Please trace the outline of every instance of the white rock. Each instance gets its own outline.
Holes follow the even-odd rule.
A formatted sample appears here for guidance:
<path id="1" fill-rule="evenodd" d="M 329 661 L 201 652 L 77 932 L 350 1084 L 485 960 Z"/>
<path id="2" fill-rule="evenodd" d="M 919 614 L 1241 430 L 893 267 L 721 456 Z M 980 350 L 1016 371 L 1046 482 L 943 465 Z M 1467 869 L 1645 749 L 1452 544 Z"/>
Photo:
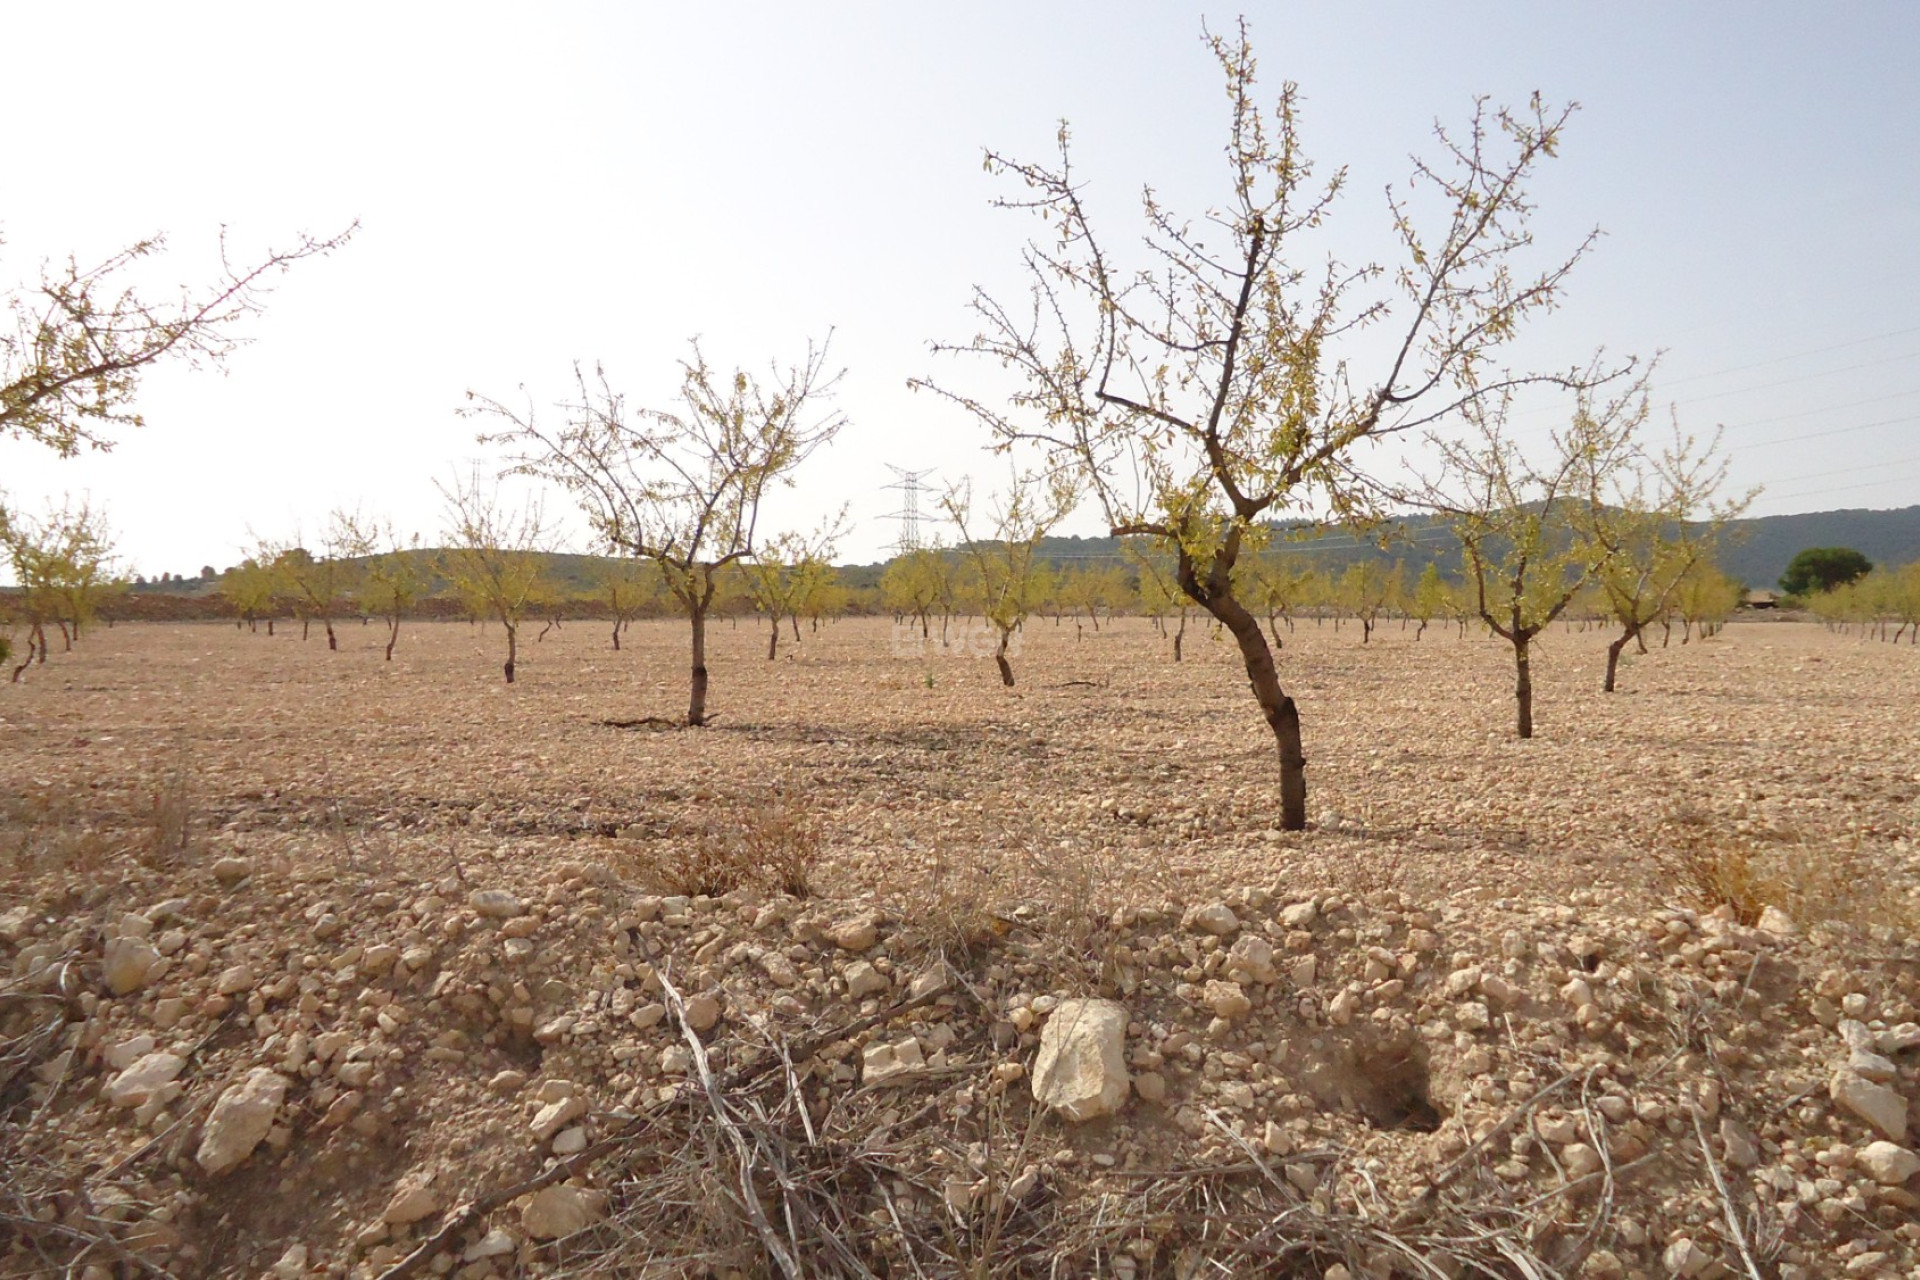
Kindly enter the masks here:
<path id="1" fill-rule="evenodd" d="M 586 1130 L 581 1126 L 575 1126 L 563 1130 L 554 1137 L 550 1149 L 554 1155 L 564 1157 L 576 1154 L 587 1147 L 588 1141 Z"/>
<path id="2" fill-rule="evenodd" d="M 1880 1140 L 1869 1144 L 1856 1153 L 1856 1163 L 1880 1184 L 1888 1186 L 1902 1186 L 1920 1171 L 1920 1158 L 1913 1151 L 1891 1142 Z"/>
<path id="3" fill-rule="evenodd" d="M 1328 1017 L 1335 1025 L 1344 1026 L 1350 1024 L 1359 1006 L 1359 997 L 1350 990 L 1343 990 L 1328 1004 Z"/>
<path id="4" fill-rule="evenodd" d="M 157 949 L 143 939 L 130 937 L 118 937 L 108 942 L 104 952 L 103 974 L 109 990 L 115 996 L 126 995 L 143 987 L 153 978 L 162 958 Z"/>
<path id="5" fill-rule="evenodd" d="M 583 1230 L 605 1214 L 608 1197 L 604 1191 L 563 1184 L 545 1188 L 530 1197 L 523 1208 L 521 1218 L 522 1226 L 530 1237 L 537 1240 L 551 1240 L 571 1235 Z"/>
<path id="6" fill-rule="evenodd" d="M 211 869 L 217 882 L 223 887 L 231 888 L 243 881 L 251 874 L 251 866 L 247 859 L 234 856 L 228 856 L 217 860 Z"/>
<path id="7" fill-rule="evenodd" d="M 306 1275 L 309 1261 L 309 1249 L 304 1243 L 296 1242 L 290 1245 L 268 1271 L 275 1280 L 301 1280 Z"/>
<path id="8" fill-rule="evenodd" d="M 1876 1038 L 1876 1047 L 1884 1054 L 1896 1054 L 1908 1051 L 1920 1046 L 1920 1024 L 1908 1022 L 1899 1024 L 1879 1033 Z"/>
<path id="9" fill-rule="evenodd" d="M 845 973 L 849 996 L 855 1000 L 889 989 L 890 980 L 865 960 L 850 963 Z"/>
<path id="10" fill-rule="evenodd" d="M 141 1058 L 156 1051 L 158 1042 L 150 1034 L 139 1034 L 117 1043 L 106 1050 L 104 1056 L 106 1063 L 116 1070 L 123 1070 Z"/>
<path id="11" fill-rule="evenodd" d="M 230 996 L 249 991 L 254 984 L 254 976 L 250 967 L 243 963 L 230 967 L 222 972 L 216 980 L 215 989 L 218 994 Z"/>
<path id="12" fill-rule="evenodd" d="M 1273 961 L 1273 948 L 1265 939 L 1249 932 L 1237 939 L 1228 957 L 1228 976 L 1235 981 L 1268 984 L 1275 982 L 1278 976 Z"/>
<path id="13" fill-rule="evenodd" d="M 1306 955 L 1293 962 L 1290 967 L 1289 976 L 1296 988 L 1309 988 L 1313 986 L 1317 977 L 1317 958 L 1312 955 Z"/>
<path id="14" fill-rule="evenodd" d="M 1204 998 L 1206 1003 L 1218 1017 L 1230 1020 L 1241 1018 L 1251 1011 L 1252 1005 L 1239 982 L 1211 980 L 1206 984 Z"/>
<path id="15" fill-rule="evenodd" d="M 536 1138 L 543 1142 L 551 1140 L 560 1130 L 587 1113 L 588 1105 L 585 1099 L 577 1095 L 570 1095 L 543 1106 L 536 1114 L 530 1126 Z"/>
<path id="16" fill-rule="evenodd" d="M 1280 914 L 1280 922 L 1289 930 L 1301 930 L 1310 928 L 1317 918 L 1318 912 L 1316 904 L 1310 901 L 1291 905 L 1283 909 Z"/>
<path id="17" fill-rule="evenodd" d="M 466 1248 L 461 1255 L 463 1261 L 472 1262 L 513 1253 L 517 1247 L 516 1238 L 503 1229 L 495 1228 L 486 1233 L 482 1238 Z"/>
<path id="18" fill-rule="evenodd" d="M 1032 1092 L 1034 1099 L 1077 1123 L 1110 1113 L 1122 1106 L 1128 1095 L 1129 1081 L 1125 1063 L 1126 1010 L 1117 1002 L 1098 999 L 1064 999 L 1052 1013 L 1042 1031 L 1038 1056 L 1032 1072 Z"/>
<path id="19" fill-rule="evenodd" d="M 1830 1081 L 1830 1097 L 1836 1105 L 1873 1126 L 1884 1137 L 1895 1142 L 1904 1141 L 1907 1129 L 1907 1102 L 1902 1095 L 1891 1089 L 1866 1079 L 1846 1066 L 1835 1071 Z"/>
<path id="20" fill-rule="evenodd" d="M 517 896 L 507 891 L 494 889 L 474 890 L 469 896 L 469 904 L 482 918 L 507 919 L 525 914 L 527 907 Z"/>
<path id="21" fill-rule="evenodd" d="M 910 1035 L 894 1043 L 875 1041 L 865 1046 L 862 1059 L 862 1082 L 868 1085 L 897 1085 L 919 1078 L 924 1072 L 926 1061 L 922 1048 L 917 1038 Z"/>
<path id="22" fill-rule="evenodd" d="M 1234 912 L 1223 903 L 1214 903 L 1207 906 L 1195 909 L 1188 917 L 1188 926 L 1194 930 L 1217 936 L 1224 936 L 1239 930 L 1240 924 Z"/>
<path id="23" fill-rule="evenodd" d="M 1757 928 L 1776 937 L 1791 937 L 1797 932 L 1795 924 L 1788 914 L 1776 906 L 1768 905 L 1762 909 L 1757 921 Z"/>
<path id="24" fill-rule="evenodd" d="M 114 1106 L 128 1108 L 142 1106 L 157 1095 L 177 1096 L 181 1089 L 175 1082 L 187 1062 L 183 1056 L 165 1052 L 146 1054 L 130 1064 L 107 1084 L 104 1091 L 107 1100 Z"/>
<path id="25" fill-rule="evenodd" d="M 225 1090 L 214 1105 L 206 1123 L 195 1159 L 208 1174 L 217 1176 L 245 1161 L 270 1130 L 287 1087 L 287 1079 L 271 1068 L 254 1068 L 243 1081 Z"/>
<path id="26" fill-rule="evenodd" d="M 437 1212 L 441 1206 L 439 1196 L 433 1187 L 433 1173 L 411 1175 L 399 1184 L 382 1214 L 382 1221 L 391 1225 L 402 1225 L 416 1222 Z"/>
<path id="27" fill-rule="evenodd" d="M 863 952 L 872 948 L 877 943 L 877 921 L 873 913 L 863 913 L 835 923 L 827 932 L 827 937 L 837 948 L 856 952 Z"/>
<path id="28" fill-rule="evenodd" d="M 1700 1248 L 1691 1238 L 1681 1237 L 1668 1246 L 1663 1255 L 1663 1263 L 1669 1275 L 1679 1280 L 1689 1280 L 1704 1273 L 1714 1262 L 1713 1255 Z"/>

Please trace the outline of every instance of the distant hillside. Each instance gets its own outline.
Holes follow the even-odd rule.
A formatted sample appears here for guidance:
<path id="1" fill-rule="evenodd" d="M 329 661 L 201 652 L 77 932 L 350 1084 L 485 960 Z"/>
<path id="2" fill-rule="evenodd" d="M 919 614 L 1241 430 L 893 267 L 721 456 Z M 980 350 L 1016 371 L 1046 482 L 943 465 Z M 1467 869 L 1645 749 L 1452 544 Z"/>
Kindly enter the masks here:
<path id="1" fill-rule="evenodd" d="M 1756 589 L 1772 589 L 1794 555 L 1809 547 L 1840 546 L 1858 549 L 1877 565 L 1898 565 L 1920 560 L 1920 505 L 1891 510 L 1856 509 L 1749 518 L 1734 522 L 1719 559 L 1727 573 Z M 1460 571 L 1459 547 L 1442 521 L 1419 516 L 1381 532 L 1386 545 L 1342 530 L 1320 533 L 1298 526 L 1289 527 L 1286 549 L 1336 571 L 1363 559 L 1400 560 L 1415 574 L 1431 560 L 1450 576 Z M 1067 537 L 1042 540 L 1041 556 L 1063 566 L 1120 561 L 1119 540 L 1109 537 Z"/>
<path id="2" fill-rule="evenodd" d="M 1854 509 L 1753 518 L 1735 522 L 1735 541 L 1720 556 L 1725 571 L 1756 589 L 1772 589 L 1794 555 L 1811 547 L 1849 547 L 1861 552 L 1877 565 L 1898 565 L 1920 560 L 1920 505 L 1890 510 Z"/>

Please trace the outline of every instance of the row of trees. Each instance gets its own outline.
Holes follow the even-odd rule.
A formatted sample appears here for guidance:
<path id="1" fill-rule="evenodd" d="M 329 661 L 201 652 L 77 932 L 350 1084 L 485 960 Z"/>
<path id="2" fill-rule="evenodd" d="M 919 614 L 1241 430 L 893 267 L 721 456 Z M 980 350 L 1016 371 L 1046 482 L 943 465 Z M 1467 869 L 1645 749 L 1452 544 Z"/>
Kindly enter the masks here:
<path id="1" fill-rule="evenodd" d="M 1276 521 L 1303 518 L 1367 527 L 1398 508 L 1440 513 L 1462 542 L 1472 613 L 1513 647 L 1519 732 L 1532 732 L 1530 649 L 1536 637 L 1583 598 L 1603 598 L 1618 629 L 1613 657 L 1670 612 L 1711 554 L 1712 532 L 1743 503 L 1714 501 L 1724 473 L 1713 451 L 1680 434 L 1664 449 L 1646 441 L 1647 371 L 1632 360 L 1513 368 L 1517 338 L 1556 303 L 1597 232 L 1553 256 L 1534 243 L 1530 186 L 1559 148 L 1571 111 L 1535 98 L 1518 111 L 1477 105 L 1462 129 L 1436 128 L 1436 151 L 1385 197 L 1384 225 L 1395 262 L 1342 262 L 1323 237 L 1346 183 L 1344 170 L 1319 179 L 1300 142 L 1300 94 L 1289 82 L 1270 106 L 1257 100 L 1255 59 L 1243 24 L 1236 36 L 1207 36 L 1226 81 L 1228 172 L 1218 202 L 1190 221 L 1143 188 L 1144 237 L 1108 238 L 1075 171 L 1064 125 L 1053 162 L 1031 163 L 988 152 L 987 167 L 1018 184 L 1003 205 L 1039 215 L 1043 228 L 1022 252 L 1028 288 L 1013 300 L 975 290 L 976 335 L 933 349 L 976 360 L 993 392 L 915 380 L 977 420 L 1015 470 L 996 507 L 981 511 L 964 490 L 947 497 L 984 614 L 998 630 L 1001 677 L 1011 683 L 1007 640 L 1043 600 L 1034 587 L 1038 540 L 1065 512 L 1090 501 L 1125 542 L 1150 599 L 1196 607 L 1233 638 L 1278 753 L 1281 825 L 1305 826 L 1307 789 L 1300 713 L 1274 662 L 1286 594 L 1256 571 Z M 841 428 L 824 344 L 764 375 L 712 368 L 696 343 L 672 409 L 631 407 L 602 370 L 575 367 L 573 392 L 546 410 L 470 393 L 469 407 L 518 474 L 555 484 L 577 501 L 601 549 L 650 565 L 690 622 L 689 726 L 706 723 L 705 627 L 730 574 L 746 568 L 773 623 L 807 581 L 806 549 L 830 546 L 832 531 L 784 541 L 759 527 L 765 498 Z M 12 346 L 0 390 L 0 430 L 72 451 L 99 421 L 120 422 L 137 362 L 90 368 L 85 343 L 115 338 L 69 307 L 44 323 L 75 355 Z M 507 676 L 533 588 L 504 556 L 528 551 L 538 515 L 463 507 L 456 543 L 473 551 L 446 570 L 508 628 Z M 128 330 L 157 357 L 176 347 L 222 353 L 222 317 L 251 309 L 251 276 L 238 274 L 205 310 L 184 312 L 176 330 Z M 1509 427 L 1513 407 L 1545 397 L 1573 406 L 1566 426 L 1541 445 Z M 324 547 L 299 594 L 324 621 L 333 600 L 325 569 L 355 560 Z M 1382 469 L 1375 445 L 1423 441 L 1430 471 Z M 1364 584 L 1363 639 L 1392 597 L 1384 575 Z M 283 547 L 257 566 L 299 559 Z"/>
<path id="2" fill-rule="evenodd" d="M 1867 571 L 1825 591 L 1816 591 L 1804 597 L 1806 606 L 1831 627 L 1848 629 L 1898 644 L 1904 637 L 1910 645 L 1920 645 L 1920 560 L 1897 568 L 1868 566 Z"/>

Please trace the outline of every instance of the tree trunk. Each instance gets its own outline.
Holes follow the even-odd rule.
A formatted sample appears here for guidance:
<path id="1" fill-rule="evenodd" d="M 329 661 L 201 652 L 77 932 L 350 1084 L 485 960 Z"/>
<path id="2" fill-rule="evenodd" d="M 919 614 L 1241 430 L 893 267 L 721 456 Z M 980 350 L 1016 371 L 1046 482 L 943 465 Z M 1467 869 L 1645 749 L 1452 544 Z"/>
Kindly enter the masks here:
<path id="1" fill-rule="evenodd" d="M 1532 701 L 1533 695 L 1530 666 L 1530 646 L 1531 634 L 1523 631 L 1515 634 L 1512 641 L 1515 650 L 1516 674 L 1517 732 L 1520 739 L 1530 739 L 1533 735 Z"/>
<path id="2" fill-rule="evenodd" d="M 1183 662 L 1183 642 L 1187 621 L 1187 616 L 1184 609 L 1181 615 L 1179 626 L 1173 637 L 1173 656 L 1176 663 Z"/>
<path id="3" fill-rule="evenodd" d="M 691 646 L 690 695 L 688 721 L 689 727 L 702 727 L 706 722 L 705 706 L 708 682 L 708 671 L 705 663 L 706 607 L 696 606 L 690 610 Z"/>
<path id="4" fill-rule="evenodd" d="M 1000 629 L 1000 641 L 995 654 L 995 659 L 1004 687 L 1015 687 L 1015 678 L 1013 670 L 1006 656 L 1011 636 L 1011 629 L 1004 628 Z"/>
<path id="5" fill-rule="evenodd" d="M 621 647 L 620 631 L 624 620 L 616 616 L 612 630 L 612 646 L 614 651 L 619 652 Z"/>
<path id="6" fill-rule="evenodd" d="M 337 651 L 338 647 L 337 640 L 331 618 L 324 620 L 324 628 L 328 645 L 329 651 Z"/>
<path id="7" fill-rule="evenodd" d="M 1610 693 L 1616 691 L 1616 676 L 1619 659 L 1628 642 L 1640 633 L 1635 629 L 1623 633 L 1609 644 L 1607 651 L 1607 659 L 1603 691 Z"/>
<path id="8" fill-rule="evenodd" d="M 275 619 L 271 616 L 267 619 L 268 625 L 267 633 L 271 639 L 275 633 Z"/>
<path id="9" fill-rule="evenodd" d="M 302 617 L 302 639 L 304 643 L 310 637 L 310 623 L 311 619 Z"/>
<path id="10" fill-rule="evenodd" d="M 802 643 L 802 636 L 798 614 L 789 614 L 789 619 L 795 644 Z M 778 629 L 777 618 L 774 629 Z"/>
<path id="11" fill-rule="evenodd" d="M 1360 620 L 1363 627 L 1363 645 L 1370 644 L 1371 633 L 1374 625 L 1370 618 L 1362 616 Z"/>
<path id="12" fill-rule="evenodd" d="M 396 612 L 390 619 L 390 627 L 389 638 L 385 648 L 385 660 L 390 662 L 396 645 L 401 623 L 400 615 Z"/>
<path id="13" fill-rule="evenodd" d="M 767 656 L 768 661 L 775 660 L 780 637 L 780 621 L 777 615 L 773 615 L 772 624 L 770 629 Z"/>
<path id="14" fill-rule="evenodd" d="M 506 682 L 510 684 L 515 682 L 517 650 L 517 625 L 513 623 L 505 623 L 508 647 L 508 656 L 503 668 Z"/>
<path id="15" fill-rule="evenodd" d="M 1300 830 L 1306 827 L 1306 796 L 1305 759 L 1297 707 L 1281 686 L 1271 652 L 1257 622 L 1237 601 L 1219 597 L 1207 605 L 1210 613 L 1226 627 L 1238 644 L 1254 695 L 1276 740 L 1281 769 L 1281 827 L 1286 830 Z"/>

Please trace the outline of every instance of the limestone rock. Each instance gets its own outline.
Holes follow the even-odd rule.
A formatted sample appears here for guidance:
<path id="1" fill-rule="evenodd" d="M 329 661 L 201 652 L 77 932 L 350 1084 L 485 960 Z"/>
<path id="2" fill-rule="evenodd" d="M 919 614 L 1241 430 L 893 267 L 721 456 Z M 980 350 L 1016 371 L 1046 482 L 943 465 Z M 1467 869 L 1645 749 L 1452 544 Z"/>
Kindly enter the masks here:
<path id="1" fill-rule="evenodd" d="M 219 859 L 214 864 L 212 870 L 215 879 L 222 887 L 231 888 L 245 880 L 252 872 L 251 865 L 247 859 L 235 856 L 228 856 Z"/>
<path id="2" fill-rule="evenodd" d="M 126 995 L 143 987 L 155 976 L 162 959 L 158 950 L 143 939 L 122 936 L 108 942 L 105 949 L 103 975 L 109 990 L 115 996 Z"/>
<path id="3" fill-rule="evenodd" d="M 391 1225 L 403 1225 L 419 1221 L 437 1212 L 441 1206 L 439 1194 L 433 1187 L 433 1175 L 431 1171 L 406 1178 L 398 1186 L 382 1214 L 382 1221 Z"/>
<path id="4" fill-rule="evenodd" d="M 1288 930 L 1302 930 L 1310 928 L 1317 918 L 1318 912 L 1316 904 L 1310 901 L 1291 905 L 1283 909 L 1280 914 L 1280 921 Z"/>
<path id="5" fill-rule="evenodd" d="M 866 1046 L 862 1060 L 862 1081 L 869 1085 L 892 1085 L 905 1083 L 923 1074 L 926 1064 L 922 1048 L 917 1038 L 910 1035 L 894 1043 L 876 1041 Z"/>
<path id="6" fill-rule="evenodd" d="M 1206 984 L 1204 999 L 1208 1006 L 1219 1017 L 1231 1020 L 1241 1018 L 1251 1011 L 1252 1005 L 1239 982 L 1212 980 Z"/>
<path id="7" fill-rule="evenodd" d="M 1235 943 L 1228 957 L 1228 977 L 1236 982 L 1266 985 L 1275 982 L 1278 976 L 1273 961 L 1273 948 L 1265 939 L 1253 934 L 1243 934 Z"/>
<path id="8" fill-rule="evenodd" d="M 496 919 L 508 919 L 526 914 L 527 907 L 516 895 L 506 891 L 494 889 L 474 890 L 469 896 L 469 905 L 482 917 Z"/>
<path id="9" fill-rule="evenodd" d="M 1795 924 L 1788 914 L 1776 906 L 1768 905 L 1762 909 L 1755 926 L 1760 930 L 1778 937 L 1791 937 L 1797 932 Z"/>
<path id="10" fill-rule="evenodd" d="M 721 1011 L 718 1000 L 710 994 L 697 994 L 685 1000 L 685 1023 L 697 1034 L 703 1034 L 712 1028 L 719 1020 Z"/>
<path id="11" fill-rule="evenodd" d="M 1032 1092 L 1035 1099 L 1077 1123 L 1116 1111 L 1127 1099 L 1129 1083 L 1125 1062 L 1126 1010 L 1117 1002 L 1098 999 L 1072 999 L 1059 1002 L 1042 1030 L 1039 1051 L 1032 1075 Z"/>
<path id="12" fill-rule="evenodd" d="M 1835 1071 L 1830 1081 L 1830 1097 L 1837 1106 L 1870 1124 L 1884 1137 L 1895 1142 L 1903 1141 L 1907 1131 L 1907 1101 L 1901 1094 L 1885 1086 L 1866 1079 L 1848 1067 L 1844 1066 Z"/>
<path id="13" fill-rule="evenodd" d="M 1910 1150 L 1894 1143 L 1882 1140 L 1868 1144 L 1857 1153 L 1856 1162 L 1877 1182 L 1885 1186 L 1902 1186 L 1920 1171 L 1920 1157 Z"/>
<path id="14" fill-rule="evenodd" d="M 1190 912 L 1187 923 L 1193 930 L 1216 936 L 1224 936 L 1236 932 L 1240 927 L 1240 922 L 1234 912 L 1225 903 L 1213 903 Z"/>
<path id="15" fill-rule="evenodd" d="M 866 912 L 835 923 L 827 932 L 827 937 L 835 946 L 848 951 L 863 952 L 872 948 L 877 942 L 877 921 L 874 913 Z"/>
<path id="16" fill-rule="evenodd" d="M 206 1123 L 195 1159 L 207 1173 L 217 1176 L 242 1163 L 268 1134 L 287 1088 L 288 1080 L 271 1068 L 254 1068 L 243 1081 L 225 1090 L 214 1105 Z"/>
<path id="17" fill-rule="evenodd" d="M 560 1130 L 587 1113 L 588 1105 L 585 1099 L 577 1095 L 570 1095 L 544 1105 L 531 1122 L 532 1133 L 542 1142 L 550 1141 Z"/>
<path id="18" fill-rule="evenodd" d="M 887 990 L 890 985 L 888 978 L 865 961 L 856 961 L 847 968 L 845 975 L 849 996 L 855 1000 Z"/>
<path id="19" fill-rule="evenodd" d="M 565 1184 L 545 1188 L 531 1196 L 523 1207 L 521 1218 L 522 1226 L 530 1237 L 537 1240 L 552 1240 L 579 1233 L 605 1214 L 608 1198 L 604 1191 Z"/>
<path id="20" fill-rule="evenodd" d="M 1713 1256 L 1699 1246 L 1690 1238 L 1683 1236 L 1671 1243 L 1663 1253 L 1662 1260 L 1667 1273 L 1678 1280 L 1689 1280 L 1704 1273 L 1714 1262 Z"/>
<path id="21" fill-rule="evenodd" d="M 159 1095 L 169 1099 L 182 1091 L 175 1081 L 187 1063 L 183 1056 L 165 1052 L 148 1053 L 130 1064 L 107 1084 L 104 1091 L 107 1099 L 113 1106 L 129 1108 L 140 1107 Z"/>

